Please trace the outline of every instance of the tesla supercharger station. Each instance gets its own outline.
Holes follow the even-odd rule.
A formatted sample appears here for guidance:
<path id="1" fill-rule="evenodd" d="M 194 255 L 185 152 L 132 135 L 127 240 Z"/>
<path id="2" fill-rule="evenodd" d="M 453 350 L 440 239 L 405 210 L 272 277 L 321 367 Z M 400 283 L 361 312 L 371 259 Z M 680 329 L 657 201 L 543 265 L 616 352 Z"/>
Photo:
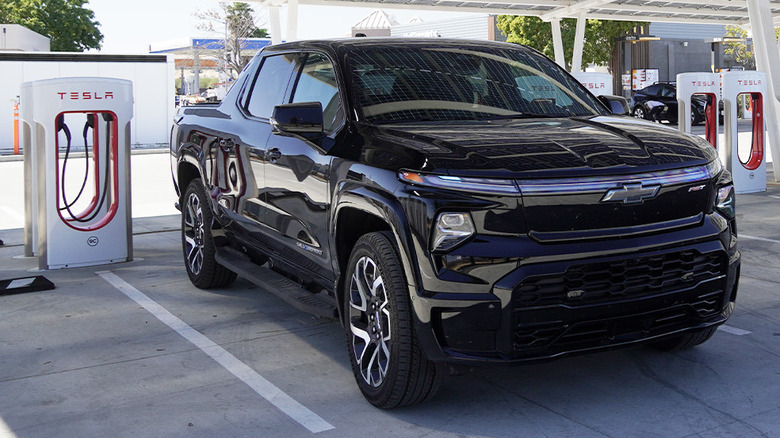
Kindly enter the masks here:
<path id="1" fill-rule="evenodd" d="M 130 200 L 130 124 L 133 104 L 132 82 L 119 79 L 82 77 L 49 79 L 22 83 L 21 90 L 22 140 L 24 145 L 26 218 L 25 225 L 25 255 L 38 257 L 40 270 L 97 265 L 132 260 L 132 230 Z"/>
<path id="2" fill-rule="evenodd" d="M 691 102 L 694 95 L 702 96 L 707 99 L 705 114 L 705 138 L 713 147 L 718 148 L 718 104 L 720 93 L 720 75 L 716 73 L 697 72 L 693 73 L 681 73 L 676 76 L 676 91 L 678 103 L 678 126 L 680 130 L 689 133 L 692 129 L 692 116 Z"/>
<path id="3" fill-rule="evenodd" d="M 595 95 L 597 96 L 604 95 L 613 95 L 613 78 L 609 73 L 587 72 L 576 72 L 572 74 L 581 84 Z"/>
<path id="4" fill-rule="evenodd" d="M 724 143 L 720 151 L 720 156 L 727 169 L 732 173 L 736 193 L 748 193 L 766 191 L 765 132 L 763 107 L 764 103 L 764 97 L 767 93 L 766 73 L 754 71 L 735 71 L 722 73 L 722 97 L 724 104 Z M 740 158 L 738 136 L 738 97 L 743 94 L 750 96 L 752 104 L 752 118 L 751 122 L 752 132 L 749 153 L 744 161 Z"/>

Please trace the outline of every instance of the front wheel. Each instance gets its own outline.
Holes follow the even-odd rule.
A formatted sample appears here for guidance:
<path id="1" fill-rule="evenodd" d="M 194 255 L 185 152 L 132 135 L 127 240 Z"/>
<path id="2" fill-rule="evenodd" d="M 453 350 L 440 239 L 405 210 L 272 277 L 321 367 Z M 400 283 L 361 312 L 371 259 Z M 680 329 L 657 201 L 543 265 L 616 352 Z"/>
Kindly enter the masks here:
<path id="1" fill-rule="evenodd" d="M 643 107 L 642 106 L 638 106 L 634 109 L 633 113 L 634 117 L 641 119 L 647 119 L 646 113 Z"/>
<path id="2" fill-rule="evenodd" d="M 204 289 L 227 286 L 236 279 L 236 274 L 219 264 L 216 260 L 216 248 L 211 231 L 213 216 L 207 195 L 201 179 L 197 178 L 190 182 L 183 196 L 181 234 L 184 259 L 188 277 L 196 287 Z"/>
<path id="3" fill-rule="evenodd" d="M 380 231 L 363 235 L 355 245 L 349 260 L 344 298 L 347 344 L 352 368 L 357 384 L 365 398 L 375 406 L 388 409 L 419 403 L 433 396 L 438 388 L 441 373 L 437 366 L 425 357 L 417 342 L 413 327 L 413 317 L 403 270 L 389 235 Z"/>

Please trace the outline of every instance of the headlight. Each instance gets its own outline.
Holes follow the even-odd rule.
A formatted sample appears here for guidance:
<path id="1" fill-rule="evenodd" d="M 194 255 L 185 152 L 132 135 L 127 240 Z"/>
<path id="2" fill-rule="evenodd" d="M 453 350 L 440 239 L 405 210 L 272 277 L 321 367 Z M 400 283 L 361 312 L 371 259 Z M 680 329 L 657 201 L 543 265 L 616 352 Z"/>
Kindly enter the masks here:
<path id="1" fill-rule="evenodd" d="M 709 177 L 713 177 L 718 176 L 723 169 L 723 166 L 719 158 L 716 157 L 715 159 L 706 165 L 706 169 L 709 175 Z M 712 148 L 710 144 L 705 141 L 706 146 Z"/>
<path id="2" fill-rule="evenodd" d="M 435 221 L 432 240 L 432 251 L 446 251 L 451 249 L 468 239 L 475 233 L 475 228 L 469 213 L 440 213 Z"/>
<path id="3" fill-rule="evenodd" d="M 733 183 L 719 188 L 717 192 L 716 209 L 724 215 L 728 219 L 733 219 L 735 216 L 735 193 Z"/>
<path id="4" fill-rule="evenodd" d="M 492 193 L 519 194 L 519 190 L 513 180 L 505 179 L 475 178 L 470 178 L 453 176 L 425 174 L 414 172 L 403 171 L 398 174 L 399 180 L 409 183 L 427 186 L 445 188 L 473 192 Z"/>

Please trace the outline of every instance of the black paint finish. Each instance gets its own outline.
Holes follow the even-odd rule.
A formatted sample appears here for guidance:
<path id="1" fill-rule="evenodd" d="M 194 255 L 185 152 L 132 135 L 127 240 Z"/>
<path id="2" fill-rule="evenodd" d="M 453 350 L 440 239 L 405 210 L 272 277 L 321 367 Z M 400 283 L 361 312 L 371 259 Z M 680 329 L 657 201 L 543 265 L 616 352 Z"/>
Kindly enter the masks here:
<path id="1" fill-rule="evenodd" d="M 351 245 L 361 233 L 382 229 L 393 232 L 404 269 L 421 345 L 429 359 L 460 363 L 528 361 L 625 345 L 722 323 L 728 318 L 736 296 L 740 257 L 736 244 L 736 222 L 714 209 L 717 188 L 730 183 L 730 176 L 715 165 L 716 153 L 705 141 L 656 124 L 613 115 L 584 89 L 573 89 L 591 115 L 551 117 L 544 114 L 441 120 L 403 120 L 369 123 L 360 107 L 350 62 L 354 55 L 373 48 L 497 53 L 515 51 L 550 70 L 564 83 L 571 77 L 535 51 L 516 45 L 434 39 L 363 39 L 297 42 L 267 47 L 249 64 L 219 107 L 188 107 L 178 114 L 171 138 L 173 176 L 179 194 L 194 177 L 200 177 L 209 190 L 218 222 L 212 227 L 225 233 L 225 244 L 244 250 L 313 290 L 324 289 L 338 304 Z M 320 53 L 331 61 L 344 116 L 339 127 L 319 137 L 273 134 L 270 120 L 248 115 L 247 105 L 262 58 L 281 53 L 296 57 L 296 75 L 307 54 Z M 447 176 L 509 180 L 517 183 L 518 193 L 492 193 L 407 183 L 397 177 L 401 170 Z M 477 230 L 469 240 L 445 254 L 430 250 L 432 227 L 439 212 L 469 212 Z M 604 202 L 607 187 L 592 191 L 587 184 L 607 179 L 614 191 L 666 173 L 705 175 L 658 185 L 652 196 L 637 202 Z M 521 193 L 523 187 L 552 181 L 566 191 Z M 296 77 L 289 80 L 281 104 L 290 103 Z"/>

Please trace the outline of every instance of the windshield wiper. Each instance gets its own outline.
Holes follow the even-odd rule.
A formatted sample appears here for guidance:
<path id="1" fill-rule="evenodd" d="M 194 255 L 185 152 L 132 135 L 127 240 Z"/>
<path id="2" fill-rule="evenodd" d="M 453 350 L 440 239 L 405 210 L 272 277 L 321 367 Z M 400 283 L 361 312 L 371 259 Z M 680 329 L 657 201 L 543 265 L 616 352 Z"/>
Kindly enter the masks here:
<path id="1" fill-rule="evenodd" d="M 549 114 L 545 114 L 526 112 L 521 113 L 504 115 L 497 115 L 486 117 L 479 118 L 479 120 L 509 120 L 513 119 L 536 118 L 554 118 L 569 117 L 569 115 Z"/>

